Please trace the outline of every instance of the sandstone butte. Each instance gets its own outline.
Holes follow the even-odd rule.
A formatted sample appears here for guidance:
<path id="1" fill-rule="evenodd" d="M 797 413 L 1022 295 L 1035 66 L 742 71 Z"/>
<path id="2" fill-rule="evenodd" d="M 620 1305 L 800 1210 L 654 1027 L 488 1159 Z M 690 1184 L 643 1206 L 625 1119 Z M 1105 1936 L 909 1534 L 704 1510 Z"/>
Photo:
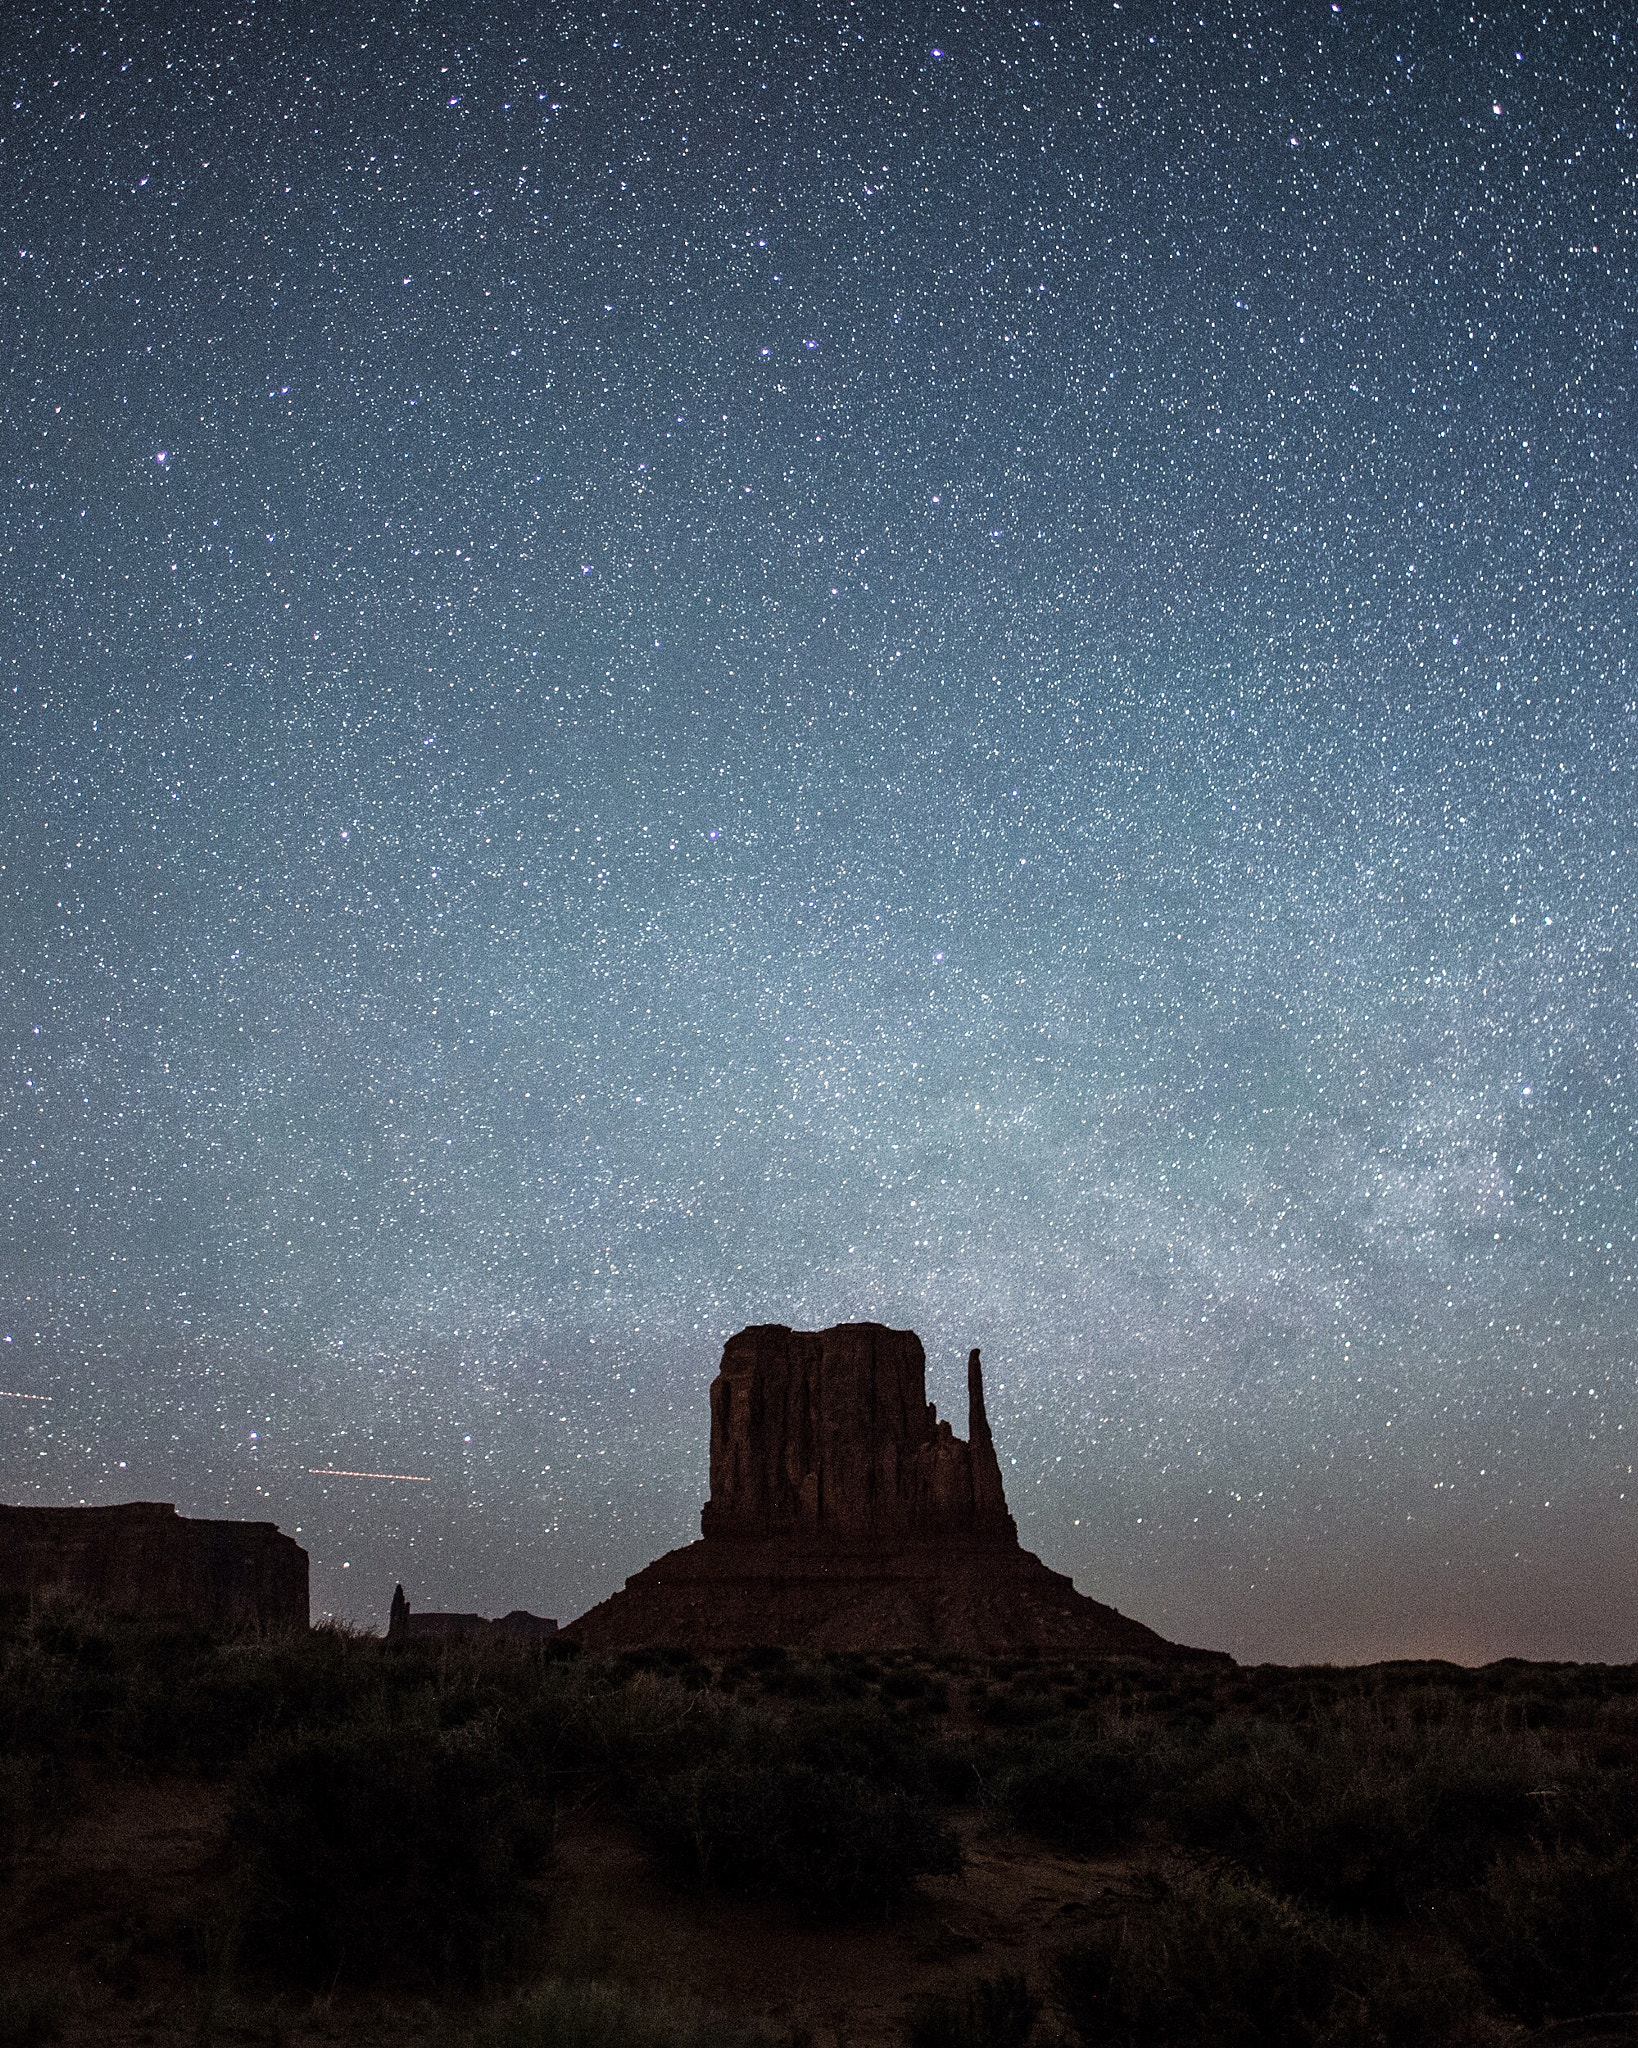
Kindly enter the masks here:
<path id="1" fill-rule="evenodd" d="M 712 1653 L 775 1643 L 819 1649 L 923 1649 L 982 1655 L 1029 1651 L 1171 1659 L 1217 1657 L 1170 1643 L 1148 1628 L 1081 1593 L 1019 1544 L 986 1414 L 979 1351 L 968 1362 L 969 1437 L 962 1442 L 925 1397 L 925 1350 L 914 1332 L 852 1322 L 814 1333 L 773 1325 L 750 1327 L 729 1339 L 711 1390 L 710 1497 L 701 1514 L 702 1539 L 660 1558 L 563 1631 L 591 1651 L 652 1644 Z"/>
<path id="2" fill-rule="evenodd" d="M 115 1613 L 152 1618 L 184 1618 L 207 1625 L 306 1629 L 309 1623 L 309 1561 L 307 1552 L 271 1523 L 182 1518 L 170 1503 L 136 1502 L 104 1507 L 0 1506 L 0 1597 L 69 1597 Z"/>

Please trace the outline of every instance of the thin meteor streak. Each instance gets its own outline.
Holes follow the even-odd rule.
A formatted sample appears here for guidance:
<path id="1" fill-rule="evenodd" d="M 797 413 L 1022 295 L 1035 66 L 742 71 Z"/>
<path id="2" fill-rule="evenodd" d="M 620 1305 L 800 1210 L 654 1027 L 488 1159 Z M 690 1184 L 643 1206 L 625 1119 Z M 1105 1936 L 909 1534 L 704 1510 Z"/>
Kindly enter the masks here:
<path id="1" fill-rule="evenodd" d="M 309 1474 L 317 1476 L 340 1476 L 379 1480 L 406 1481 L 412 1483 L 432 1483 L 431 1475 L 415 1475 L 400 1473 L 358 1471 L 339 1468 L 307 1468 Z"/>
<path id="2" fill-rule="evenodd" d="M 0 1398 L 16 1399 L 43 1402 L 50 1402 L 53 1397 L 29 1393 L 6 1390 L 0 1390 Z"/>

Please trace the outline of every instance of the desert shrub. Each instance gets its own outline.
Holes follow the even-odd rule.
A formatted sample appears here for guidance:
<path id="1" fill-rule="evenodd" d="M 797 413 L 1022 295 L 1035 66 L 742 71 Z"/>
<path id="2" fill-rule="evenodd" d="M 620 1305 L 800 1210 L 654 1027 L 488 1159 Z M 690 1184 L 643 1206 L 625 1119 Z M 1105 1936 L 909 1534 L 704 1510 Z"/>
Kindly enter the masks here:
<path id="1" fill-rule="evenodd" d="M 764 2038 L 691 2006 L 609 1984 L 551 1982 L 485 2019 L 468 2039 L 470 2048 L 765 2048 Z"/>
<path id="2" fill-rule="evenodd" d="M 922 1997 L 903 2028 L 904 2048 L 1026 2048 L 1035 2033 L 1042 2006 L 1021 1973 L 1007 1973 L 991 1978 L 984 1978 L 957 1991 Z"/>
<path id="3" fill-rule="evenodd" d="M 994 1796 L 999 1807 L 1016 1826 L 1059 1846 L 1087 1854 L 1125 1845 L 1134 1835 L 1151 1793 L 1153 1747 L 1135 1740 L 1100 1732 L 1088 1732 L 1077 1739 L 1045 1740 L 1022 1746 L 996 1777 Z"/>
<path id="4" fill-rule="evenodd" d="M 615 1654 L 613 1664 L 616 1671 L 626 1674 L 642 1671 L 658 1672 L 691 1689 L 698 1689 L 712 1682 L 710 1668 L 698 1659 L 693 1652 L 681 1647 L 657 1645 L 626 1649 Z"/>
<path id="5" fill-rule="evenodd" d="M 1477 2048 L 1496 2039 L 1481 1988 L 1460 1954 L 1439 1943 L 1392 1943 L 1356 1930 L 1342 1937 L 1336 1993 L 1317 2039 L 1318 2048 Z"/>
<path id="6" fill-rule="evenodd" d="M 62 1759 L 86 1747 L 106 1747 L 126 1706 L 128 1684 L 120 1668 L 119 1647 L 112 1625 L 68 1603 L 51 1603 L 23 1617 L 7 1630 L 0 1651 L 0 1748 Z"/>
<path id="7" fill-rule="evenodd" d="M 303 1980 L 370 1979 L 389 1973 L 472 1981 L 485 1980 L 514 1961 L 527 1925 L 522 1884 L 544 1863 L 550 1829 L 514 1762 L 490 1734 L 380 1723 L 289 1735 L 266 1744 L 242 1772 L 229 1825 L 243 1888 L 247 1935 L 266 1962 Z"/>
<path id="8" fill-rule="evenodd" d="M 754 1711 L 711 1689 L 697 1690 L 654 1672 L 640 1672 L 623 1683 L 608 1668 L 589 1664 L 508 1707 L 500 1722 L 508 1742 L 532 1770 L 546 1769 L 583 1797 L 603 1797 L 627 1806 L 655 1783 L 732 1744 L 739 1730 L 756 1720 Z"/>
<path id="9" fill-rule="evenodd" d="M 1343 2048 L 1454 2048 L 1471 2037 L 1473 1994 L 1461 1968 L 1444 1955 L 1398 1955 L 1349 1925 L 1302 1908 L 1254 1882 L 1222 1875 L 1162 1882 L 1149 1898 L 1133 1901 L 1060 1954 L 1054 1971 L 1058 2006 L 1071 2035 L 1086 2048 Z"/>
<path id="10" fill-rule="evenodd" d="M 0 1634 L 0 1748 L 30 1750 L 60 1759 L 121 1757 L 151 1767 L 209 1770 L 240 1759 L 260 1735 L 296 1720 L 339 1716 L 374 1679 L 377 1643 L 332 1628 L 261 1637 L 247 1631 L 223 1637 L 193 1625 L 110 1618 L 68 1604 L 44 1603 Z"/>
<path id="11" fill-rule="evenodd" d="M 831 1677 L 821 1666 L 793 1661 L 787 1665 L 770 1667 L 760 1677 L 761 1692 L 771 1697 L 811 1700 L 822 1700 L 832 1692 Z"/>
<path id="12" fill-rule="evenodd" d="M 1638 1861 L 1630 1847 L 1607 1857 L 1572 1848 L 1498 1860 L 1477 1892 L 1459 1903 L 1453 1916 L 1467 1951 L 1484 1982 L 1508 2012 L 1530 2023 L 1627 2006 L 1638 1992 Z"/>
<path id="13" fill-rule="evenodd" d="M 1332 2001 L 1332 1963 L 1303 1913 L 1257 1884 L 1224 1877 L 1167 1885 L 1158 1895 L 1095 1927 L 1061 1954 L 1054 1969 L 1060 2009 L 1073 2035 L 1089 2048 L 1138 2042 L 1152 2048 L 1307 2048 Z"/>
<path id="14" fill-rule="evenodd" d="M 778 1720 L 760 1716 L 755 1724 L 770 1744 L 775 1743 L 817 1770 L 847 1772 L 896 1786 L 919 1795 L 926 1790 L 930 1747 L 920 1729 L 877 1701 L 833 1701 L 801 1705 Z"/>
<path id="15" fill-rule="evenodd" d="M 128 1756 L 153 1768 L 213 1771 L 242 1761 L 258 1742 L 294 1726 L 331 1724 L 366 1711 L 383 1694 L 380 1649 L 377 1640 L 334 1626 L 284 1635 L 231 1637 L 224 1641 L 157 1631 L 130 1646 L 134 1655 L 120 1744 Z"/>
<path id="16" fill-rule="evenodd" d="M 1579 1754 L 1567 1760 L 1552 1788 L 1541 1795 L 1544 1830 L 1558 1843 L 1609 1854 L 1638 1839 L 1638 1767 L 1626 1754 L 1616 1750 L 1602 1761 Z"/>
<path id="17" fill-rule="evenodd" d="M 969 1696 L 972 1712 L 981 1720 L 994 1727 L 1004 1729 L 1034 1728 L 1061 1715 L 1062 1707 L 1043 1675 L 1030 1666 L 1016 1672 L 1005 1664 L 994 1667 L 999 1676 L 982 1692 L 975 1686 Z"/>
<path id="18" fill-rule="evenodd" d="M 897 1786 L 875 1782 L 853 1770 L 820 1768 L 753 1740 L 742 1740 L 729 1751 L 673 1775 L 648 1790 L 633 1809 L 639 1827 L 673 1877 L 739 1892 L 780 1895 L 814 1913 L 836 1918 L 892 1911 L 923 1874 L 951 1873 L 959 1868 L 959 1850 L 952 1833 L 924 1803 Z"/>
<path id="19" fill-rule="evenodd" d="M 1442 1890 L 1476 1882 L 1498 1849 L 1530 1840 L 1544 1825 L 1538 1782 L 1546 1764 L 1521 1741 L 1485 1729 L 1425 1730 L 1393 1728 L 1366 1714 L 1305 1729 L 1266 1723 L 1216 1730 L 1194 1749 L 1195 1769 L 1181 1768 L 1165 1803 L 1170 1830 L 1187 1845 L 1225 1852 L 1280 1888 L 1339 1911 L 1392 1912 Z"/>

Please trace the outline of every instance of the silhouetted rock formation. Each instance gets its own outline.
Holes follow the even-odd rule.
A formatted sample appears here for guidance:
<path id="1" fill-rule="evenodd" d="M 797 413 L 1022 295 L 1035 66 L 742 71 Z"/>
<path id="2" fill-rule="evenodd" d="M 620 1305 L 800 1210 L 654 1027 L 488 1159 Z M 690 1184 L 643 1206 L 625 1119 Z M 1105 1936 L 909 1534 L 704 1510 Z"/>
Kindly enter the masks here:
<path id="1" fill-rule="evenodd" d="M 492 1619 L 473 1613 L 440 1612 L 414 1613 L 400 1583 L 395 1588 L 390 1610 L 387 1640 L 391 1642 L 420 1638 L 451 1638 L 473 1636 L 525 1638 L 553 1637 L 560 1632 L 556 1619 L 543 1618 L 524 1610 L 515 1610 L 503 1617 Z"/>
<path id="2" fill-rule="evenodd" d="M 594 1650 L 650 1643 L 714 1652 L 772 1643 L 834 1649 L 933 1648 L 981 1654 L 1026 1650 L 1171 1658 L 1197 1656 L 1086 1596 L 1018 1544 L 988 1423 L 978 1350 L 968 1357 L 969 1440 L 962 1442 L 925 1399 L 925 1352 L 916 1334 L 863 1322 L 809 1334 L 778 1326 L 754 1326 L 729 1339 L 711 1390 L 711 1495 L 701 1514 L 703 1540 L 664 1556 L 566 1629 L 568 1638 Z"/>
<path id="3" fill-rule="evenodd" d="M 925 1355 L 915 1333 L 853 1323 L 814 1333 L 761 1325 L 730 1338 L 711 1389 L 711 1497 L 701 1516 L 704 1537 L 791 1538 L 843 1543 L 904 1541 L 940 1537 L 986 1537 L 1017 1541 L 984 1411 L 979 1352 L 969 1358 L 970 1442 L 960 1441 L 925 1397 Z"/>
<path id="4" fill-rule="evenodd" d="M 111 1507 L 0 1507 L 0 1596 L 71 1597 L 118 1614 L 156 1618 L 181 1617 L 214 1626 L 308 1627 L 309 1620 L 309 1562 L 307 1552 L 271 1523 L 185 1519 L 170 1504 L 136 1502 Z"/>

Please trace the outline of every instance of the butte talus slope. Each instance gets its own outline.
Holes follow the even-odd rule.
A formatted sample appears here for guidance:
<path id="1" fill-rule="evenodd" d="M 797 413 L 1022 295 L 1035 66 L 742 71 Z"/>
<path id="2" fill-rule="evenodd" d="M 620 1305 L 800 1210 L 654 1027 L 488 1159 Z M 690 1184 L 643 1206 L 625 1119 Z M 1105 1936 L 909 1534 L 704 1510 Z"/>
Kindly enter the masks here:
<path id="1" fill-rule="evenodd" d="M 925 1398 L 925 1352 L 915 1333 L 857 1322 L 814 1333 L 765 1324 L 730 1338 L 711 1389 L 711 1495 L 702 1512 L 702 1540 L 659 1558 L 564 1632 L 592 1650 L 654 1644 L 715 1653 L 767 1643 L 825 1649 L 932 1649 L 983 1655 L 1030 1650 L 1082 1655 L 1197 1656 L 1089 1597 L 1018 1544 L 985 1411 L 979 1353 L 969 1356 L 969 1440 L 958 1439 Z"/>

